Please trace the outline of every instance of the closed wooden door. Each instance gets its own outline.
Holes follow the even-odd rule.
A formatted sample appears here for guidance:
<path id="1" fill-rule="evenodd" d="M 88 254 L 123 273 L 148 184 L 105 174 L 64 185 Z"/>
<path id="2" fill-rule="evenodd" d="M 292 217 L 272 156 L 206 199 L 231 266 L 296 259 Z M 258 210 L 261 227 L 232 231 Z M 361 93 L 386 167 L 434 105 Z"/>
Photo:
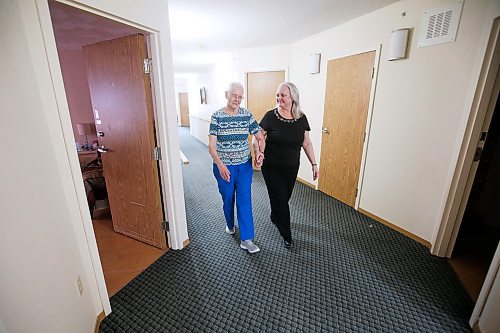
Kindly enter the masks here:
<path id="1" fill-rule="evenodd" d="M 370 97 L 375 51 L 364 53 L 328 61 L 327 80 L 325 98 L 322 135 L 320 176 L 318 186 L 319 190 L 341 201 L 350 206 L 354 207 L 356 198 L 365 134 L 365 130 Z"/>
<path id="2" fill-rule="evenodd" d="M 144 74 L 143 61 L 147 56 L 144 35 L 135 35 L 89 45 L 83 48 L 86 54 L 88 79 L 97 130 L 105 135 L 99 138 L 99 146 L 106 146 L 107 152 L 102 154 L 104 172 L 112 216 L 113 226 L 115 231 L 162 249 L 167 248 L 165 232 L 162 228 L 163 212 L 157 162 L 153 157 L 153 149 L 155 145 L 155 130 L 149 74 Z"/>
<path id="3" fill-rule="evenodd" d="M 179 104 L 181 119 L 181 126 L 185 127 L 189 127 L 190 125 L 189 112 L 188 93 L 179 93 Z"/>
<path id="4" fill-rule="evenodd" d="M 285 71 L 266 71 L 264 72 L 251 72 L 247 73 L 247 108 L 254 116 L 258 123 L 260 122 L 265 113 L 276 106 L 276 92 L 280 83 L 284 82 L 285 78 Z M 251 149 L 252 159 L 254 159 L 253 149 Z M 261 169 L 254 166 L 255 171 Z M 250 137 L 250 144 L 252 139 Z"/>
<path id="5" fill-rule="evenodd" d="M 285 71 L 268 71 L 264 72 L 253 72 L 247 73 L 247 108 L 254 116 L 259 123 L 266 112 L 274 108 L 276 104 L 276 92 L 280 83 L 284 82 L 285 78 Z"/>

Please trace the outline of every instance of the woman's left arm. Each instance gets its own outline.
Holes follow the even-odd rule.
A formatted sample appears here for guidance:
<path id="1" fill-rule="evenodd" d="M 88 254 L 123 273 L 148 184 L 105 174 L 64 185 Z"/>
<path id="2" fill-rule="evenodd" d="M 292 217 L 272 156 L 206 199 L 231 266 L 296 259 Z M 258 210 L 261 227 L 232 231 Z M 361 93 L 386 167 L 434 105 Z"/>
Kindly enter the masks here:
<path id="1" fill-rule="evenodd" d="M 319 171 L 315 157 L 313 146 L 309 136 L 309 131 L 305 131 L 304 134 L 304 140 L 302 146 L 311 164 L 313 176 L 313 180 L 316 180 L 319 176 Z"/>

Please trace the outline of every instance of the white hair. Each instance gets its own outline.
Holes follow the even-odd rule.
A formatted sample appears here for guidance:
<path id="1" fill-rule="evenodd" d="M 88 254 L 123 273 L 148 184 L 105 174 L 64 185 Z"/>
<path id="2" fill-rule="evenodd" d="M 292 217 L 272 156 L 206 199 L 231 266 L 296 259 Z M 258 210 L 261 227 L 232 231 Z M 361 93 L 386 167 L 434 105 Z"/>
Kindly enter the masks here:
<path id="1" fill-rule="evenodd" d="M 244 88 L 242 84 L 238 82 L 230 82 L 227 88 L 227 92 L 230 93 L 236 89 L 238 89 L 238 88 L 244 91 Z"/>

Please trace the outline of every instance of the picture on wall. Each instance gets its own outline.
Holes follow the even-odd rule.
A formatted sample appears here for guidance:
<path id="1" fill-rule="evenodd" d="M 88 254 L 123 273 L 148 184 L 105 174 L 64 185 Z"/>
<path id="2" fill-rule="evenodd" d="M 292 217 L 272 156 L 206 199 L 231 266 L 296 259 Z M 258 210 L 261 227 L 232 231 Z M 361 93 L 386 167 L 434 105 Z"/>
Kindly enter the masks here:
<path id="1" fill-rule="evenodd" d="M 200 90 L 201 104 L 207 104 L 206 92 L 206 88 L 204 87 L 203 86 Z"/>

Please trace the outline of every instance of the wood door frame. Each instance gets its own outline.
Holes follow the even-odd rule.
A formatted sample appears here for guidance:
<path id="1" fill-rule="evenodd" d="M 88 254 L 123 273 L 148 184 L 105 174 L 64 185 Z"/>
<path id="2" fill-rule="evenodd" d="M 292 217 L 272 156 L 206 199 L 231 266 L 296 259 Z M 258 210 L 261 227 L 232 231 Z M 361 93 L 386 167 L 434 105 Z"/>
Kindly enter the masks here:
<path id="1" fill-rule="evenodd" d="M 484 48 L 484 57 L 478 73 L 478 81 L 472 98 L 470 111 L 461 146 L 450 184 L 450 188 L 446 198 L 440 222 L 434 230 L 431 253 L 441 257 L 451 257 L 463 216 L 477 168 L 473 167 L 473 158 L 489 108 L 491 98 L 498 72 L 500 68 L 500 57 L 499 53 L 500 45 L 500 18 L 495 18 L 492 23 L 486 39 L 483 44 Z"/>
<path id="2" fill-rule="evenodd" d="M 73 207 L 70 211 L 74 214 L 78 211 L 78 216 L 72 215 L 73 219 L 82 221 L 81 225 L 77 226 L 82 235 L 82 242 L 79 247 L 87 250 L 91 262 L 84 262 L 93 273 L 93 278 L 98 295 L 93 295 L 94 301 L 99 301 L 106 316 L 111 313 L 111 306 L 106 286 L 103 272 L 84 188 L 81 179 L 80 166 L 74 145 L 74 137 L 65 89 L 52 24 L 52 20 L 47 0 L 35 0 L 50 74 L 51 75 L 59 122 L 52 125 L 58 129 L 65 143 L 64 149 L 67 158 L 59 163 L 67 163 L 73 180 L 70 191 L 74 194 L 77 207 Z M 151 89 L 156 126 L 157 144 L 163 151 L 163 158 L 159 164 L 160 179 L 163 199 L 166 216 L 169 222 L 170 232 L 167 232 L 167 239 L 172 249 L 182 249 L 185 245 L 181 237 L 182 231 L 172 222 L 174 218 L 185 222 L 186 218 L 185 213 L 168 204 L 173 202 L 172 174 L 172 163 L 169 159 L 166 134 L 168 133 L 165 89 L 160 70 L 163 66 L 160 53 L 160 39 L 157 31 L 142 25 L 102 11 L 98 9 L 65 0 L 55 0 L 58 2 L 94 15 L 100 16 L 135 28 L 143 31 L 149 41 L 148 46 L 153 65 L 151 73 Z M 92 278 L 87 282 L 92 283 Z"/>

